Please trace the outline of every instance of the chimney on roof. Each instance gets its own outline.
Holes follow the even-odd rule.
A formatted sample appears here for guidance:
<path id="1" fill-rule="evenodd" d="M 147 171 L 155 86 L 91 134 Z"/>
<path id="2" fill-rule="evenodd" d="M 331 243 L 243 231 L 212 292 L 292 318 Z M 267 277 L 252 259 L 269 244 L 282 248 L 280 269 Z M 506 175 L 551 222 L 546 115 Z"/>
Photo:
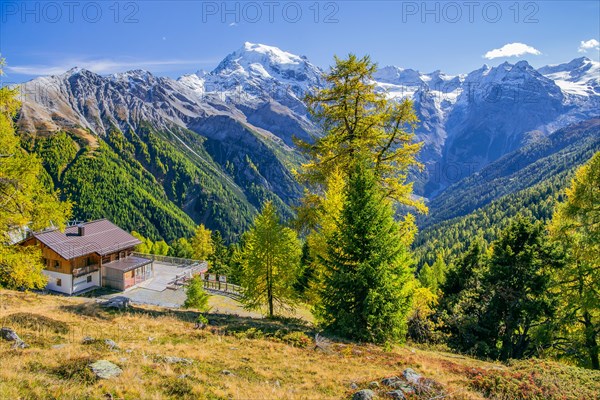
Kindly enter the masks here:
<path id="1" fill-rule="evenodd" d="M 84 236 L 85 234 L 85 226 L 83 224 L 79 224 L 78 226 L 77 224 L 78 232 L 78 236 Z"/>

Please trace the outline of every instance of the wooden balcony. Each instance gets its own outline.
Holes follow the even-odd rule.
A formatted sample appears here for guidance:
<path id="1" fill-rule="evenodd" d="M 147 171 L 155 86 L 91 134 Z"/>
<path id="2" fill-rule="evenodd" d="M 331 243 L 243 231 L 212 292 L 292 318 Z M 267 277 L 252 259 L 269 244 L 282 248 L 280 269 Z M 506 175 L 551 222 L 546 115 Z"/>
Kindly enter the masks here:
<path id="1" fill-rule="evenodd" d="M 73 269 L 72 275 L 75 277 L 79 277 L 99 270 L 99 264 L 93 264 L 85 267 L 77 268 Z"/>

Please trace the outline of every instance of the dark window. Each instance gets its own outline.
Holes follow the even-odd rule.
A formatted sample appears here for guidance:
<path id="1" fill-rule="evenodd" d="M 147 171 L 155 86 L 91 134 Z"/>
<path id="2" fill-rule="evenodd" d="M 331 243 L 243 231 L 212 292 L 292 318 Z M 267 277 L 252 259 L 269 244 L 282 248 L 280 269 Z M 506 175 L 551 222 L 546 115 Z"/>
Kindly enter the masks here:
<path id="1" fill-rule="evenodd" d="M 87 277 L 87 283 L 91 282 L 92 281 L 92 277 L 93 276 L 89 275 Z"/>
<path id="2" fill-rule="evenodd" d="M 61 279 L 57 279 L 56 284 L 57 286 L 61 286 L 62 284 L 62 283 Z"/>
<path id="3" fill-rule="evenodd" d="M 60 262 L 58 260 L 54 260 L 55 266 L 54 264 L 54 268 L 58 268 L 56 269 L 60 268 Z"/>

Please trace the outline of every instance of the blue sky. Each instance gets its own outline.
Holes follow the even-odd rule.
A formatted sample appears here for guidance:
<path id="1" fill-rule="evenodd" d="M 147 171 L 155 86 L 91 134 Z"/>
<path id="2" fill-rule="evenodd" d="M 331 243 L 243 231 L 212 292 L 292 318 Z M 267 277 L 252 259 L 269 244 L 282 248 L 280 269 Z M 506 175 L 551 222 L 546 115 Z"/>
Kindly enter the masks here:
<path id="1" fill-rule="evenodd" d="M 502 62 L 526 59 L 535 66 L 565 62 L 582 55 L 598 61 L 600 33 L 600 1 L 320 1 L 252 1 L 248 2 L 194 1 L 24 1 L 3 0 L 0 4 L 0 54 L 8 60 L 4 82 L 20 82 L 42 75 L 61 73 L 74 66 L 84 67 L 103 74 L 140 68 L 157 74 L 175 77 L 201 69 L 210 70 L 229 53 L 241 47 L 245 41 L 273 45 L 296 54 L 307 56 L 314 64 L 325 67 L 332 63 L 333 55 L 368 54 L 380 65 L 394 65 L 429 72 L 439 69 L 451 74 L 466 73 L 485 64 L 496 65 Z"/>

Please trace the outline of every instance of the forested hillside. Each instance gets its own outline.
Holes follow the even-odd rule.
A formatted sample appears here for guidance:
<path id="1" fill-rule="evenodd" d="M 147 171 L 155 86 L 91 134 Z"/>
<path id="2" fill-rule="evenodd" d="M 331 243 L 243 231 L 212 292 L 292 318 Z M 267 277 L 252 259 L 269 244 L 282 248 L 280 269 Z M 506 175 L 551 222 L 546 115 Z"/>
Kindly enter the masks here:
<path id="1" fill-rule="evenodd" d="M 583 163 L 600 147 L 600 119 L 592 119 L 576 124 L 570 125 L 547 136 L 539 135 L 527 145 L 505 156 L 481 170 L 449 187 L 428 203 L 430 213 L 420 219 L 419 227 L 427 227 L 446 220 L 465 215 L 505 195 L 523 190 Z"/>
<path id="2" fill-rule="evenodd" d="M 181 131 L 199 143 L 194 150 L 185 147 L 164 134 L 145 127 L 139 134 L 132 132 L 125 134 L 116 129 L 109 132 L 106 139 L 98 138 L 97 144 L 91 145 L 72 135 L 62 132 L 46 137 L 26 137 L 26 147 L 40 155 L 44 161 L 44 165 L 65 199 L 73 200 L 73 214 L 76 219 L 85 220 L 108 218 L 126 229 L 138 231 L 153 239 L 163 239 L 171 241 L 177 238 L 191 236 L 195 225 L 194 219 L 222 232 L 229 239 L 235 237 L 247 224 L 255 209 L 245 197 L 243 193 L 221 169 L 212 162 L 202 146 L 202 137 Z"/>
<path id="3" fill-rule="evenodd" d="M 551 135 L 514 152 L 491 164 L 480 172 L 450 187 L 429 204 L 430 214 L 419 219 L 421 228 L 414 245 L 419 267 L 426 263 L 433 264 L 437 254 L 443 254 L 445 259 L 449 260 L 466 250 L 473 239 L 477 237 L 482 237 L 489 242 L 493 241 L 513 216 L 522 215 L 538 220 L 547 221 L 552 215 L 554 205 L 566 188 L 573 173 L 578 167 L 589 160 L 595 152 L 600 151 L 600 120 L 594 119 L 562 129 Z"/>

